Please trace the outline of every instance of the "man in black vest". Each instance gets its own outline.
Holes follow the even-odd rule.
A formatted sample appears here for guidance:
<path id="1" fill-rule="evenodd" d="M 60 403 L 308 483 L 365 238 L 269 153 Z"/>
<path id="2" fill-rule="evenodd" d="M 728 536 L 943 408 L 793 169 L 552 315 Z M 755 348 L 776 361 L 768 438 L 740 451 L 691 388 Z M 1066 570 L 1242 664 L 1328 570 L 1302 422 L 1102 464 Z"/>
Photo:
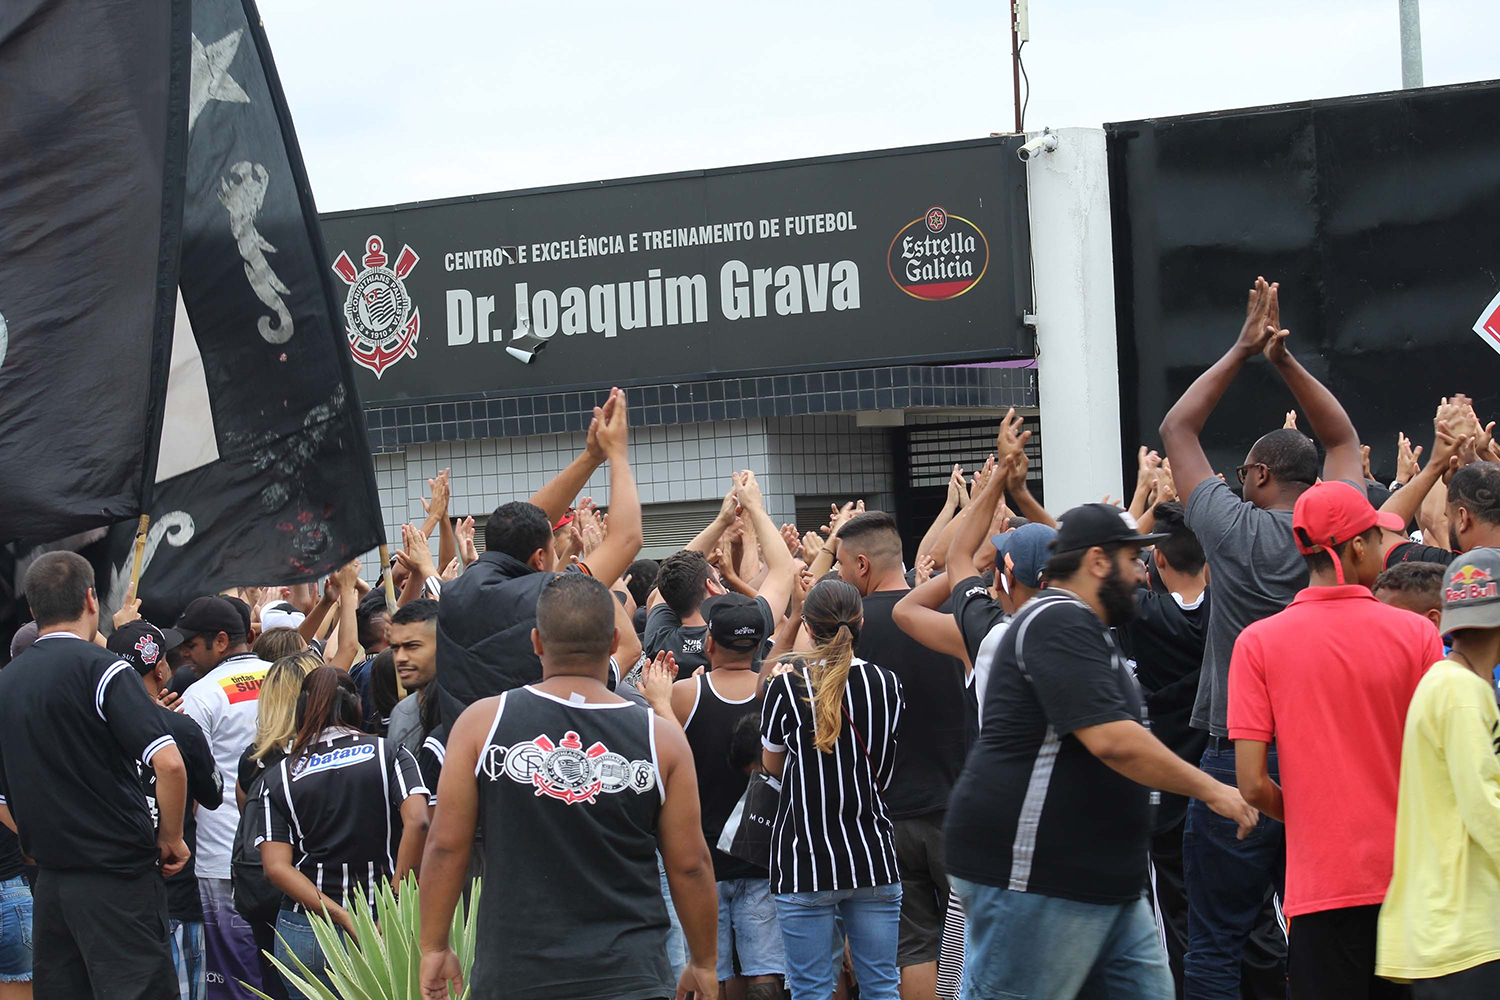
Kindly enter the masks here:
<path id="1" fill-rule="evenodd" d="M 584 451 L 527 502 L 510 502 L 495 509 L 485 526 L 485 552 L 459 577 L 444 587 L 437 623 L 437 675 L 443 720 L 450 727 L 465 707 L 477 700 L 542 679 L 542 666 L 530 642 L 539 591 L 562 568 L 556 565 L 552 528 L 597 469 L 607 461 L 610 469 L 609 529 L 604 542 L 576 567 L 607 585 L 613 585 L 634 559 L 642 542 L 641 512 L 636 484 L 628 462 L 628 429 L 625 394 L 614 388 L 603 407 L 596 407 Z M 632 624 L 621 607 L 619 615 L 627 641 L 638 648 Z"/>
<path id="2" fill-rule="evenodd" d="M 73 552 L 54 552 L 41 556 L 26 573 L 25 590 L 40 631 L 39 639 L 0 674 L 0 822 L 18 832 L 24 852 L 39 864 L 34 913 L 35 997 L 45 1000 L 109 997 L 113 1000 L 166 1000 L 179 994 L 169 946 L 167 892 L 162 877 L 182 870 L 191 855 L 182 836 L 187 787 L 186 767 L 169 725 L 128 662 L 92 641 L 98 631 L 99 607 L 91 564 Z M 161 823 L 154 830 L 135 762 L 153 770 Z"/>
<path id="3" fill-rule="evenodd" d="M 462 714 L 449 740 L 435 814 L 422 864 L 421 995 L 429 1000 L 464 994 L 462 971 L 447 932 L 464 883 L 477 826 L 483 823 L 486 889 L 479 898 L 471 1000 L 652 1000 L 674 994 L 665 946 L 669 923 L 659 885 L 656 852 L 660 849 L 690 955 L 674 995 L 716 996 L 718 902 L 711 860 L 702 829 L 693 754 L 680 726 L 607 690 L 608 662 L 630 624 L 617 625 L 619 604 L 601 584 L 581 574 L 552 575 L 541 590 L 530 641 L 546 675 L 538 684 L 478 701 Z"/>

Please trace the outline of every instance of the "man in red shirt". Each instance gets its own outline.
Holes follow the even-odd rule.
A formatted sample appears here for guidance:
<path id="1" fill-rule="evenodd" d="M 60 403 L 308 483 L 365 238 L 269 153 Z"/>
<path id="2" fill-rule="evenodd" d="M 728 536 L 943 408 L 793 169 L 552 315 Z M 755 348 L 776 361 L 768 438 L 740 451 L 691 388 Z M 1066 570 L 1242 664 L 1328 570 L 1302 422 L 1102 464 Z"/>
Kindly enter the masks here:
<path id="1" fill-rule="evenodd" d="M 1328 481 L 1306 491 L 1295 503 L 1292 524 L 1298 548 L 1309 565 L 1310 583 L 1284 611 L 1246 627 L 1235 644 L 1229 674 L 1228 730 L 1235 743 L 1238 784 L 1246 801 L 1286 824 L 1287 845 L 1285 914 L 1291 921 L 1287 972 L 1291 999 L 1407 996 L 1406 989 L 1374 975 L 1377 918 L 1392 872 L 1401 747 L 1408 704 L 1424 671 L 1444 655 L 1439 635 L 1429 619 L 1379 602 L 1368 589 L 1382 569 L 1381 530 L 1393 516 L 1378 514 L 1354 486 Z M 1267 773 L 1268 748 L 1274 739 L 1280 754 L 1280 786 Z"/>

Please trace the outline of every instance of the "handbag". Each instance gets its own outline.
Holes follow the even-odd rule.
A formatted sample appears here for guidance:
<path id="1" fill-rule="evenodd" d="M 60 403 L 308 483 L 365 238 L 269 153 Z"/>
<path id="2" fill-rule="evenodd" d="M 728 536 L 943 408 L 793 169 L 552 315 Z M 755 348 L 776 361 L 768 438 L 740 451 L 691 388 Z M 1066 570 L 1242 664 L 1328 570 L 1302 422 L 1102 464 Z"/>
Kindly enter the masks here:
<path id="1" fill-rule="evenodd" d="M 771 856 L 771 834 L 779 803 L 781 788 L 781 782 L 767 774 L 756 773 L 751 775 L 745 791 L 726 821 L 716 846 L 718 850 L 730 856 L 768 870 Z"/>

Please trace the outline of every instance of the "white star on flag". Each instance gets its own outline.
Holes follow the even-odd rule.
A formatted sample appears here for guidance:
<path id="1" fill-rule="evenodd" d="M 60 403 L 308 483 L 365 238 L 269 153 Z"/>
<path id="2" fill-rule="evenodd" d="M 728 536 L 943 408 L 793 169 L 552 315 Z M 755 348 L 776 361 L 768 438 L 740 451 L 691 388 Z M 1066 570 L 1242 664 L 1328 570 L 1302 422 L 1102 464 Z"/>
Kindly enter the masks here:
<path id="1" fill-rule="evenodd" d="M 190 132 L 200 113 L 210 100 L 238 103 L 250 103 L 250 97 L 228 73 L 228 66 L 234 60 L 243 30 L 235 31 L 205 48 L 195 33 L 192 37 L 189 124 Z"/>

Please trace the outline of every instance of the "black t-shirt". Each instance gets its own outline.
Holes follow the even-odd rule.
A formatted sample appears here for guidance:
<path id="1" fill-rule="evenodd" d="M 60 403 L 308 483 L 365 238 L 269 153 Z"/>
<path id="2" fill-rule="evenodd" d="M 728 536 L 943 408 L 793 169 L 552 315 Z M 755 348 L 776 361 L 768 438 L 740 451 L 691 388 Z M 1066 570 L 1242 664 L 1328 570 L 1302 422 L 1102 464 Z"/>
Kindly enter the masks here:
<path id="1" fill-rule="evenodd" d="M 158 860 L 154 826 L 143 794 L 136 761 L 150 762 L 157 751 L 176 742 L 160 707 L 150 697 L 131 664 L 106 649 L 67 633 L 44 635 L 0 672 L 0 791 L 19 828 L 22 849 L 43 869 L 96 871 L 132 876 L 151 870 Z"/>
<path id="2" fill-rule="evenodd" d="M 679 617 L 664 601 L 649 609 L 643 643 L 645 655 L 650 659 L 663 650 L 673 652 L 679 670 L 678 679 L 687 679 L 700 666 L 709 666 L 704 651 L 707 626 L 684 626 Z M 762 610 L 768 639 L 775 628 L 775 618 L 767 601 L 757 596 L 756 601 Z M 711 619 L 717 595 L 706 598 L 700 610 L 705 622 Z"/>
<path id="3" fill-rule="evenodd" d="M 991 597 L 987 577 L 973 576 L 957 583 L 950 596 L 949 603 L 965 644 L 971 666 L 966 685 L 966 705 L 970 718 L 970 746 L 975 741 L 982 726 L 982 704 L 999 639 L 1004 631 L 996 628 L 1008 620 L 1004 609 Z"/>
<path id="4" fill-rule="evenodd" d="M 23 874 L 25 863 L 18 838 L 8 827 L 0 823 L 0 882 L 9 881 Z"/>
<path id="5" fill-rule="evenodd" d="M 1145 698 L 1148 721 L 1154 735 L 1187 762 L 1198 765 L 1206 745 L 1208 732 L 1191 726 L 1191 717 L 1199 683 L 1210 612 L 1210 592 L 1206 590 L 1194 604 L 1184 605 L 1172 594 L 1161 590 L 1140 588 L 1137 592 L 1137 616 L 1117 633 L 1125 655 L 1134 661 L 1136 675 Z M 1185 817 L 1188 798 L 1170 793 L 1161 793 L 1155 824 L 1157 831 L 1169 830 Z"/>
<path id="6" fill-rule="evenodd" d="M 170 917 L 177 920 L 198 922 L 204 919 L 195 867 L 196 837 L 195 803 L 208 810 L 218 809 L 224 796 L 223 780 L 201 728 L 188 716 L 165 709 L 159 709 L 174 737 L 187 771 L 188 794 L 183 825 L 184 840 L 192 854 L 183 869 L 165 879 Z M 160 816 L 155 795 L 156 775 L 153 769 L 140 765 L 139 772 L 155 828 L 160 828 Z"/>
<path id="7" fill-rule="evenodd" d="M 1048 590 L 1026 604 L 1004 630 L 986 691 L 983 729 L 952 795 L 944 830 L 944 856 L 949 873 L 983 884 L 1098 904 L 1121 904 L 1139 898 L 1145 884 L 1150 823 L 1149 790 L 1109 768 L 1072 735 L 1078 729 L 1121 720 L 1143 720 L 1139 688 L 1107 629 L 1087 606 L 1066 592 Z"/>
<path id="8" fill-rule="evenodd" d="M 392 879 L 401 829 L 399 810 L 408 795 L 428 795 L 414 756 L 405 748 L 370 734 L 331 730 L 294 760 L 283 758 L 267 770 L 262 783 L 260 806 L 264 822 L 255 844 L 267 841 L 292 844 L 295 866 L 324 893 L 346 907 L 352 894 L 362 892 L 374 907 L 374 891 L 380 878 Z M 299 911 L 303 908 L 287 899 L 282 908 Z"/>
<path id="9" fill-rule="evenodd" d="M 1411 542 L 1405 542 L 1396 545 L 1387 553 L 1385 561 L 1386 569 L 1400 562 L 1426 562 L 1447 565 L 1457 558 L 1458 553 L 1442 548 Z"/>
<path id="10" fill-rule="evenodd" d="M 893 673 L 900 681 L 904 705 L 892 779 L 884 797 L 891 818 L 900 819 L 927 815 L 947 809 L 950 792 L 964 766 L 968 729 L 964 702 L 965 672 L 961 661 L 934 651 L 916 641 L 894 623 L 891 609 L 910 591 L 877 591 L 863 597 L 863 621 L 856 645 L 856 655 Z"/>

